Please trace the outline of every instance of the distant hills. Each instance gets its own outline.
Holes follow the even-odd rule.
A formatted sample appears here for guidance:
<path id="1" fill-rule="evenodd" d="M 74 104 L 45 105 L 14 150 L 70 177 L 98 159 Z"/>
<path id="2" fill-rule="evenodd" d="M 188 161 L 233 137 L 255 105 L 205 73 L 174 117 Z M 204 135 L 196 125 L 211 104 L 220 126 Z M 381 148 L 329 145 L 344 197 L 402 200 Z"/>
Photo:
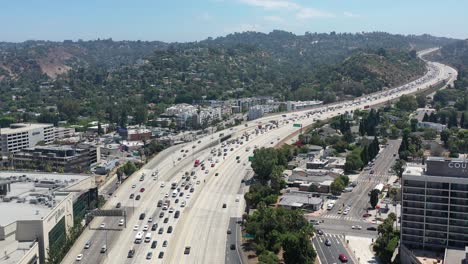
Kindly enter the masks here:
<path id="1" fill-rule="evenodd" d="M 350 34 L 322 33 L 308 33 L 301 35 L 276 30 L 267 34 L 255 32 L 236 33 L 214 39 L 210 38 L 202 41 L 181 43 L 100 40 L 71 42 L 29 41 L 21 43 L 0 43 L 0 91 L 7 99 L 0 103 L 0 108 L 3 112 L 20 108 L 40 112 L 47 106 L 59 105 L 63 101 L 69 102 L 81 116 L 95 116 L 98 109 L 102 111 L 104 116 L 112 116 L 109 112 L 111 102 L 133 111 L 131 102 L 152 103 L 164 105 L 201 99 L 222 99 L 260 95 L 268 95 L 284 100 L 302 100 L 317 99 L 329 102 L 368 93 L 404 82 L 424 73 L 424 65 L 415 55 L 417 50 L 454 43 L 454 39 L 434 37 L 429 35 L 413 36 L 396 35 L 380 32 Z"/>

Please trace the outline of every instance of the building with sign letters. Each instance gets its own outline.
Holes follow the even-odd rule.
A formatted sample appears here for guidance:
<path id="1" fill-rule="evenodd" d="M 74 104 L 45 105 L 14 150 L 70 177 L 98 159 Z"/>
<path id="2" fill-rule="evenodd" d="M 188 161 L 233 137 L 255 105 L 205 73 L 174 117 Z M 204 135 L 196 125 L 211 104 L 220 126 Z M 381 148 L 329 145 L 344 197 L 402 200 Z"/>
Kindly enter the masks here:
<path id="1" fill-rule="evenodd" d="M 416 165 L 408 164 L 402 176 L 401 242 L 402 249 L 401 254 L 402 263 L 410 263 L 402 261 L 410 259 L 409 252 L 422 251 L 440 252 L 443 257 L 446 249 L 465 249 L 468 245 L 468 159 L 451 159 L 439 157 L 428 157 L 424 165 Z"/>
<path id="2" fill-rule="evenodd" d="M 82 175 L 17 172 L 0 172 L 0 196 L 4 198 L 0 202 L 0 211 L 3 212 L 0 218 L 0 250 L 7 263 L 45 263 L 48 253 L 62 247 L 66 239 L 67 234 L 76 220 L 83 219 L 87 211 L 96 208 L 98 195 L 94 176 Z"/>

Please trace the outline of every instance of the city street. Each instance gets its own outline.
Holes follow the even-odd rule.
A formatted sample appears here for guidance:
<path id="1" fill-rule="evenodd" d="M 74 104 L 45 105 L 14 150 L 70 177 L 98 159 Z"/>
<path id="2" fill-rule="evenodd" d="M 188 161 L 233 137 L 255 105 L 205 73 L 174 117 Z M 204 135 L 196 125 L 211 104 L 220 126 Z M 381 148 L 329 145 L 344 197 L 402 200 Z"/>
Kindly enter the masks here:
<path id="1" fill-rule="evenodd" d="M 384 103 L 391 98 L 414 92 L 424 87 L 428 87 L 442 78 L 449 78 L 448 72 L 454 70 L 441 64 L 431 63 L 433 67 L 429 73 L 414 85 L 373 94 L 347 102 L 342 102 L 324 106 L 313 111 L 321 111 L 311 114 L 306 110 L 285 116 L 277 115 L 258 119 L 232 129 L 221 131 L 226 135 L 232 132 L 232 138 L 240 138 L 245 133 L 249 133 L 249 140 L 241 140 L 242 144 L 233 143 L 224 147 L 220 146 L 218 133 L 200 138 L 198 142 L 176 145 L 162 152 L 120 186 L 106 204 L 106 209 L 114 208 L 119 201 L 128 214 L 126 229 L 118 226 L 120 217 L 100 217 L 93 220 L 92 227 L 84 232 L 61 263 L 73 263 L 77 254 L 84 253 L 83 263 L 143 263 L 145 258 L 151 258 L 151 263 L 224 263 L 228 257 L 232 259 L 236 255 L 231 252 L 230 242 L 237 233 L 232 228 L 231 217 L 242 217 L 245 205 L 241 180 L 252 173 L 248 159 L 252 154 L 255 147 L 273 147 L 280 141 L 298 130 L 290 122 L 299 123 L 303 126 L 313 124 L 316 120 L 325 119 L 369 105 Z M 336 218 L 337 208 L 323 216 L 324 223 L 319 227 L 336 235 L 351 233 L 355 235 L 371 235 L 377 232 L 365 230 L 368 225 L 360 218 L 368 206 L 368 192 L 378 183 L 386 181 L 388 170 L 394 160 L 393 154 L 398 150 L 399 141 L 390 141 L 388 146 L 382 150 L 373 167 L 374 172 L 371 176 L 369 171 L 360 175 L 356 189 L 340 199 L 336 205 L 350 204 L 352 208 L 349 215 L 351 222 L 341 215 Z M 271 120 L 277 120 L 280 128 L 266 130 L 256 134 L 257 124 L 267 124 Z M 169 200 L 174 213 L 157 206 L 158 200 Z M 137 231 L 151 238 L 148 242 L 135 243 Z M 224 151 L 226 155 L 216 157 L 209 151 L 213 148 Z M 201 170 L 201 166 L 194 168 L 194 159 L 198 160 L 207 165 L 205 171 Z M 360 224 L 364 230 L 352 230 L 350 226 L 355 222 Z M 181 189 L 172 197 L 171 183 Z M 192 193 L 182 185 L 183 181 L 194 188 Z M 88 249 L 83 249 L 85 242 L 91 240 L 93 245 Z M 133 258 L 126 258 L 130 249 L 136 250 Z M 107 245 L 107 253 L 100 253 L 102 245 Z M 188 181 L 184 180 L 186 171 L 192 178 Z M 155 231 L 150 229 L 153 223 L 159 224 Z M 180 217 L 174 218 L 175 211 L 180 211 Z M 144 220 L 139 220 L 140 213 L 145 213 Z M 157 241 L 156 248 L 151 248 L 152 241 Z M 340 245 L 336 239 L 338 251 L 343 250 Z M 143 180 L 138 180 L 142 173 L 146 174 Z M 144 232 L 144 225 L 148 225 L 149 230 Z M 153 217 L 152 222 L 148 222 L 149 217 Z M 104 228 L 98 229 L 103 222 Z M 186 253 L 185 247 L 191 247 Z M 231 227 L 231 234 L 226 233 Z M 130 198 L 131 193 L 136 197 Z M 136 200 L 137 195 L 142 199 Z"/>
<path id="2" fill-rule="evenodd" d="M 354 263 L 349 254 L 343 243 L 344 236 L 333 234 L 325 233 L 322 235 L 316 235 L 312 240 L 313 245 L 322 264 L 330 264 L 339 263 L 343 262 L 338 259 L 340 254 L 344 254 L 348 259 L 347 263 Z M 331 243 L 327 246 L 325 242 L 327 240 Z"/>

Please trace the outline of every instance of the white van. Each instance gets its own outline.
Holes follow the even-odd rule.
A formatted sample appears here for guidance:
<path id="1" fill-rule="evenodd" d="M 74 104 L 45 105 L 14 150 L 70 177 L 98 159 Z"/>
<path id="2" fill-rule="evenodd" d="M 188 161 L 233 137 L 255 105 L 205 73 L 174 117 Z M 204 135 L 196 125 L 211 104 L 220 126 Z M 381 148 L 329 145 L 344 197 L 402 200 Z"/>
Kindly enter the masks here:
<path id="1" fill-rule="evenodd" d="M 143 234 L 142 232 L 138 232 L 136 235 L 134 243 L 136 244 L 140 244 L 142 242 Z"/>
<path id="2" fill-rule="evenodd" d="M 176 190 L 175 189 L 172 193 L 172 197 L 177 197 L 178 191 Z"/>
<path id="3" fill-rule="evenodd" d="M 145 243 L 149 243 L 151 241 L 152 235 L 151 233 L 147 233 L 145 237 L 144 243 L 145 241 Z"/>

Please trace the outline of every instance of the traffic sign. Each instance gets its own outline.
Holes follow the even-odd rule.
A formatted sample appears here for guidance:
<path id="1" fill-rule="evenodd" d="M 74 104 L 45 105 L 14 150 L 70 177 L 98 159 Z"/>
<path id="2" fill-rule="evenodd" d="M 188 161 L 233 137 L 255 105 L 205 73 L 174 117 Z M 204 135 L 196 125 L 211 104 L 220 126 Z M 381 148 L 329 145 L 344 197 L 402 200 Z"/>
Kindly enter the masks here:
<path id="1" fill-rule="evenodd" d="M 248 159 L 248 161 L 253 161 L 254 157 L 255 156 L 249 156 Z"/>
<path id="2" fill-rule="evenodd" d="M 293 126 L 294 127 L 302 127 L 302 124 L 298 123 L 294 123 Z"/>

